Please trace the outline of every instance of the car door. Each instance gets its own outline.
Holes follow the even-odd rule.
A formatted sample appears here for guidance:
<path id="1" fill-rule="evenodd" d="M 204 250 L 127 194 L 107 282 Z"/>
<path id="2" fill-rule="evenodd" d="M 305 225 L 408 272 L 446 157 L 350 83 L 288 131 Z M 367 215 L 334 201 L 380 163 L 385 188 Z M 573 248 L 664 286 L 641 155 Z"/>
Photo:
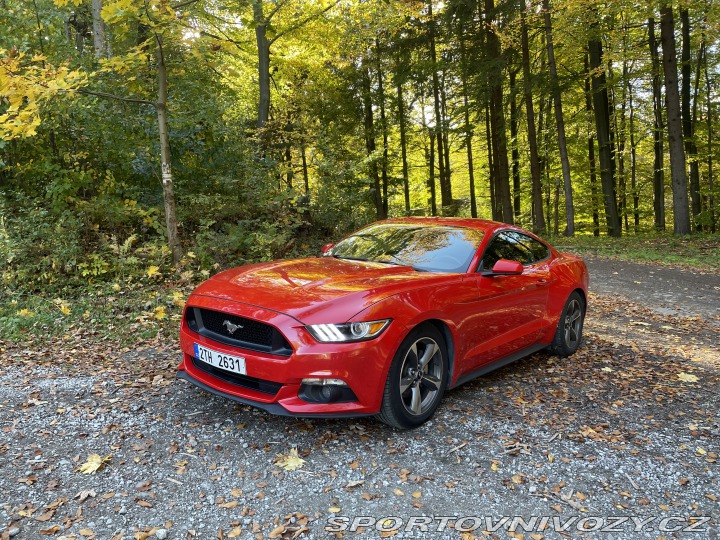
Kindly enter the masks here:
<path id="1" fill-rule="evenodd" d="M 469 348 L 468 356 L 474 369 L 522 350 L 534 344 L 547 326 L 546 311 L 550 281 L 549 261 L 550 253 L 546 246 L 534 238 L 516 231 L 501 231 L 492 238 L 484 252 L 478 270 L 474 276 L 478 293 L 478 311 L 472 319 L 476 338 Z M 523 272 L 519 275 L 482 275 L 501 259 L 513 260 L 523 263 Z"/>

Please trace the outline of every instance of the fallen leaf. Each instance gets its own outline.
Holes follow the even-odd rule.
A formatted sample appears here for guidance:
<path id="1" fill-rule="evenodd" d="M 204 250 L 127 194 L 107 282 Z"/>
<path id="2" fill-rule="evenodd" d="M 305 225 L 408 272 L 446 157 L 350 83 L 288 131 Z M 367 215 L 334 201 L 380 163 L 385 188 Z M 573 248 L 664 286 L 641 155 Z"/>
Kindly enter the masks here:
<path id="1" fill-rule="evenodd" d="M 679 372 L 677 376 L 678 379 L 684 382 L 696 382 L 699 380 L 697 376 L 687 373 L 683 372 Z"/>
<path id="2" fill-rule="evenodd" d="M 226 536 L 229 538 L 236 538 L 240 536 L 242 532 L 242 531 L 241 527 L 237 526 L 232 529 L 232 530 L 228 532 Z"/>
<path id="3" fill-rule="evenodd" d="M 55 510 L 50 510 L 36 517 L 35 516 L 35 520 L 43 522 L 50 520 L 53 516 L 55 512 Z"/>
<path id="4" fill-rule="evenodd" d="M 90 454 L 87 459 L 86 462 L 79 466 L 77 470 L 84 474 L 92 474 L 96 472 L 106 464 L 107 464 L 112 456 L 110 454 L 104 458 L 97 454 Z"/>
<path id="5" fill-rule="evenodd" d="M 272 539 L 278 538 L 284 533 L 286 529 L 286 525 L 279 525 L 268 534 L 268 537 Z"/>
<path id="6" fill-rule="evenodd" d="M 297 448 L 291 448 L 290 452 L 286 455 L 282 454 L 277 454 L 277 458 L 274 463 L 279 466 L 288 471 L 293 471 L 302 468 L 305 462 L 305 460 L 299 457 Z"/>

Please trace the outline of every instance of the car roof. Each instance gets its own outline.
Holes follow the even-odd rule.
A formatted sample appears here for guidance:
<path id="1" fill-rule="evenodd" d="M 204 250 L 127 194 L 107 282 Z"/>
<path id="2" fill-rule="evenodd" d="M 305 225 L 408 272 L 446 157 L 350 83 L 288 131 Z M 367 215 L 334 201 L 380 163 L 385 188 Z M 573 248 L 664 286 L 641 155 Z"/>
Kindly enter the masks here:
<path id="1" fill-rule="evenodd" d="M 402 223 L 431 226 L 443 225 L 447 226 L 462 227 L 470 228 L 484 231 L 487 234 L 491 234 L 500 229 L 511 229 L 522 230 L 520 228 L 504 223 L 481 219 L 471 218 L 437 217 L 402 217 L 398 218 L 392 218 L 375 222 L 376 224 L 385 223 Z"/>

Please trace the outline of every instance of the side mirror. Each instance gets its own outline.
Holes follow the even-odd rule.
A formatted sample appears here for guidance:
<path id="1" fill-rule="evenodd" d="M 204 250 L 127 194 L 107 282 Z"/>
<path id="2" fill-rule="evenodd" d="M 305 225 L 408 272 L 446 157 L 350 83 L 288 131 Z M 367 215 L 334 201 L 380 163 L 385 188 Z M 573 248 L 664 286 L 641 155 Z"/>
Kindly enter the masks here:
<path id="1" fill-rule="evenodd" d="M 333 248 L 335 244 L 333 243 L 327 243 L 329 244 L 325 244 L 321 249 L 321 252 L 323 256 L 326 256 L 329 251 Z"/>
<path id="2" fill-rule="evenodd" d="M 508 275 L 520 275 L 523 271 L 523 266 L 520 262 L 506 259 L 501 259 L 496 262 L 491 271 L 484 271 L 483 275 L 487 276 Z"/>

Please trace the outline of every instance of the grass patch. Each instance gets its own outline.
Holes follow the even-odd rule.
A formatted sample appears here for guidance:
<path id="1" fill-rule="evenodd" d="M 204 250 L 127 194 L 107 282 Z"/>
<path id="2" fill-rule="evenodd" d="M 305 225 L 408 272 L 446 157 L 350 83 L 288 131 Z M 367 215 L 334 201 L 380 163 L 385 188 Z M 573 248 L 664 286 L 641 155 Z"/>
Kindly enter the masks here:
<path id="1" fill-rule="evenodd" d="M 663 233 L 647 234 L 624 236 L 620 238 L 596 237 L 589 235 L 578 235 L 572 238 L 555 237 L 550 240 L 553 245 L 559 249 L 581 255 L 598 256 L 665 265 L 686 267 L 702 270 L 720 270 L 720 235 L 696 234 L 679 237 Z"/>
<path id="2" fill-rule="evenodd" d="M 49 295 L 42 294 L 10 293 L 8 301 L 0 304 L 0 335 L 9 341 L 22 342 L 42 340 L 48 343 L 76 333 L 93 335 L 99 342 L 110 342 L 122 345 L 129 345 L 141 339 L 150 339 L 160 334 L 170 335 L 178 329 L 184 304 L 194 285 L 160 280 L 148 282 L 130 280 L 122 283 L 95 285 L 88 285 L 86 290 L 74 289 L 63 294 L 56 292 Z"/>

